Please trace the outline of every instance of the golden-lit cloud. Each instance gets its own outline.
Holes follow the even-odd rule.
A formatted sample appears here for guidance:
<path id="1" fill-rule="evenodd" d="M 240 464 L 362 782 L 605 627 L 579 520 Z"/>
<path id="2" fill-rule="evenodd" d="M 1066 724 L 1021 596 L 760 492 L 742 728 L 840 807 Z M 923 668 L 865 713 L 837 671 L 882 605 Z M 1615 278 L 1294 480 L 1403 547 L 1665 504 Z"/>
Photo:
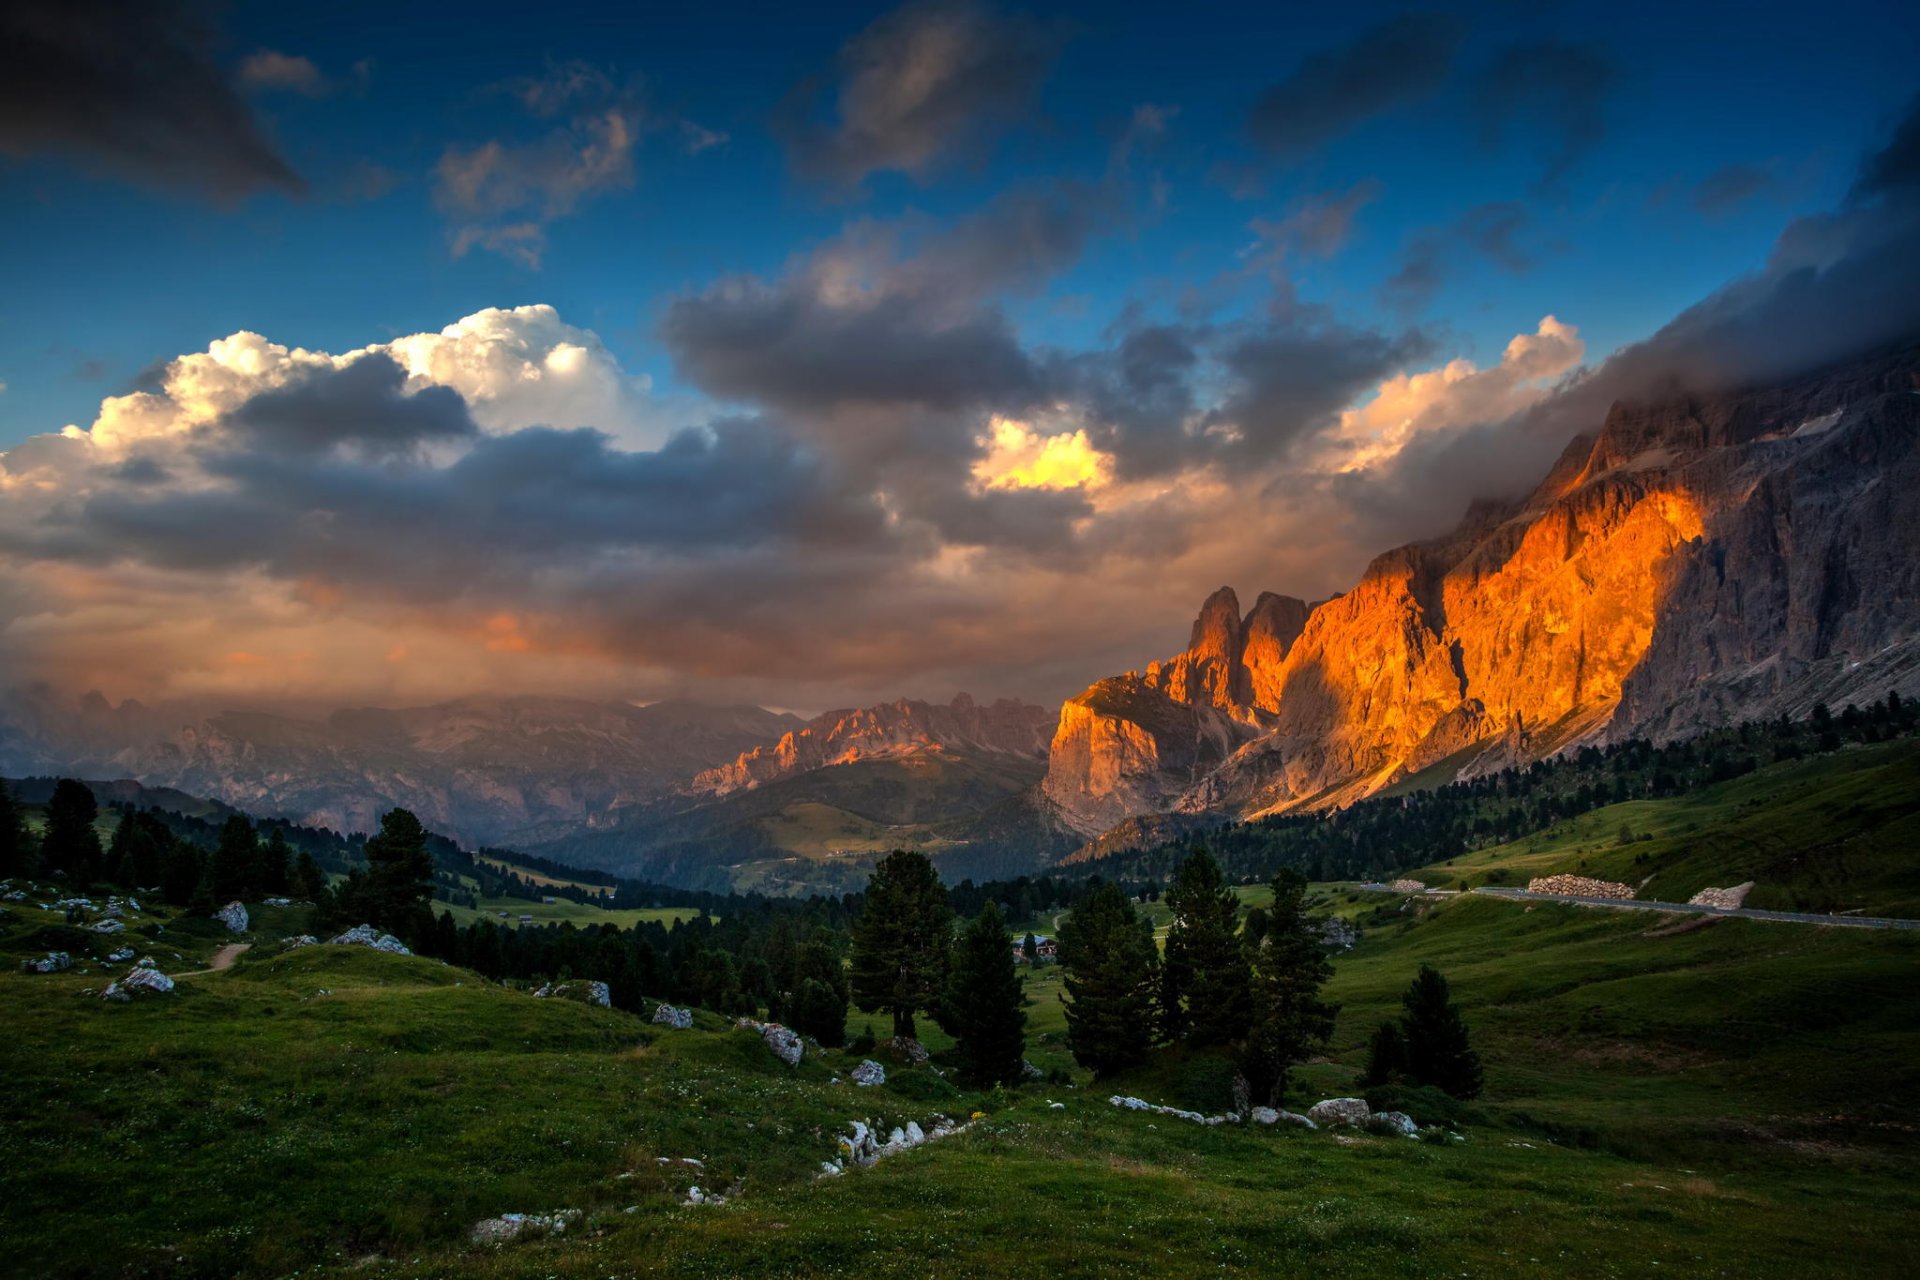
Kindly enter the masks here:
<path id="1" fill-rule="evenodd" d="M 1024 422 L 1004 417 L 993 418 L 988 436 L 981 441 L 988 453 L 973 466 L 974 480 L 989 489 L 1096 489 L 1108 484 L 1112 475 L 1112 459 L 1095 449 L 1084 428 L 1047 435 Z"/>

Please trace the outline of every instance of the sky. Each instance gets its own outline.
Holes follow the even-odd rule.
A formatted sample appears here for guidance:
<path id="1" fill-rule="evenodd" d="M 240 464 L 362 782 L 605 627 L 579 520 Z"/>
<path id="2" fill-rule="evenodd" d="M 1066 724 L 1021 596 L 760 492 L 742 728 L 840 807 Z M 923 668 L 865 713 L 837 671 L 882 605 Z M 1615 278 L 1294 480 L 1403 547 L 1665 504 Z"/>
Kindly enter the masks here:
<path id="1" fill-rule="evenodd" d="M 1920 18 L 1911 5 L 1070 5 L 276 5 L 7 0 L 0 21 L 0 682 L 204 705 L 408 704 L 477 692 L 752 701 L 804 710 L 958 691 L 1051 700 L 1179 649 L 1196 606 L 1217 585 L 1322 598 L 1347 587 L 1378 551 L 1448 529 L 1474 497 L 1522 494 L 1614 398 L 1770 376 L 1914 334 Z"/>

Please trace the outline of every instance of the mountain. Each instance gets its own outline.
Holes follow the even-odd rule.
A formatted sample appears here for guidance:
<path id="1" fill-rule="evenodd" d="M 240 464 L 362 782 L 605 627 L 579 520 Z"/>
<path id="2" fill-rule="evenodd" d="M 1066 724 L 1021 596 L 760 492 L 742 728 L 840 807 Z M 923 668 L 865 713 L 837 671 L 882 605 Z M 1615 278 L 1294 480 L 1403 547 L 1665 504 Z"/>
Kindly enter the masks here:
<path id="1" fill-rule="evenodd" d="M 1046 708 L 1002 698 L 983 708 L 963 691 L 946 706 L 906 699 L 862 709 L 831 711 L 781 736 L 777 742 L 760 745 L 726 765 L 698 773 L 688 788 L 696 794 L 723 796 L 811 770 L 868 760 L 891 759 L 928 751 L 1003 754 L 1039 760 L 1046 756 L 1053 713 Z"/>
<path id="2" fill-rule="evenodd" d="M 1059 820 L 1092 837 L 1139 813 L 1247 814 L 1343 804 L 1419 773 L 1436 782 L 1537 759 L 1579 744 L 1643 733 L 1665 740 L 1736 720 L 1920 691 L 1920 348 L 1780 385 L 1614 406 L 1596 432 L 1575 438 L 1534 493 L 1515 503 L 1476 502 L 1453 533 L 1381 554 L 1350 592 L 1316 605 L 1265 593 L 1243 617 L 1236 594 L 1224 587 L 1204 603 L 1186 651 L 1146 669 L 1099 681 L 1063 706 L 1042 791 Z"/>
<path id="3" fill-rule="evenodd" d="M 95 693 L 74 702 L 42 689 L 15 691 L 0 709 L 0 773 L 125 777 L 216 799 L 247 811 L 343 831 L 371 831 L 383 810 L 398 805 L 414 810 L 430 828 L 470 844 L 528 841 L 604 822 L 622 808 L 656 802 L 697 773 L 802 723 L 797 717 L 752 707 L 666 702 L 645 706 L 538 697 L 470 698 L 413 709 L 342 709 L 319 721 L 243 710 L 193 718 L 127 701 L 116 708 Z"/>

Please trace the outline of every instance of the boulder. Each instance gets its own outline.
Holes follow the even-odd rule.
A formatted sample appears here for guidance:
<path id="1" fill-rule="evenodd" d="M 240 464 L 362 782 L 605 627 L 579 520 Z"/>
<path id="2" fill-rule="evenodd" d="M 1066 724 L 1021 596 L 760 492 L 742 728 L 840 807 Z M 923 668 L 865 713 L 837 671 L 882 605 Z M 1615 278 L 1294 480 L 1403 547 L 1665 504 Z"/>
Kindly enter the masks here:
<path id="1" fill-rule="evenodd" d="M 1249 1118 L 1252 1123 L 1262 1125 L 1273 1125 L 1279 1122 L 1280 1112 L 1273 1108 L 1265 1106 L 1257 1106 L 1250 1109 Z"/>
<path id="2" fill-rule="evenodd" d="M 125 1002 L 137 995 L 159 995 L 172 993 L 175 986 L 174 980 L 156 969 L 135 967 L 121 980 L 111 983 L 102 994 L 103 999 Z"/>
<path id="3" fill-rule="evenodd" d="M 1020 1077 L 1023 1082 L 1037 1082 L 1045 1079 L 1045 1073 L 1027 1059 L 1022 1059 Z"/>
<path id="4" fill-rule="evenodd" d="M 865 1059 L 849 1075 L 856 1085 L 867 1087 L 883 1084 L 886 1078 L 885 1069 L 881 1064 L 870 1059 Z"/>
<path id="5" fill-rule="evenodd" d="M 291 906 L 291 899 L 284 897 L 270 897 L 263 900 L 263 905 L 270 907 L 282 908 Z"/>
<path id="6" fill-rule="evenodd" d="M 1374 1113 L 1366 1123 L 1366 1127 L 1371 1131 L 1391 1136 L 1400 1136 L 1417 1139 L 1420 1127 L 1405 1113 L 1394 1111 Z"/>
<path id="7" fill-rule="evenodd" d="M 850 1121 L 851 1135 L 839 1139 L 839 1147 L 849 1162 L 865 1167 L 873 1165 L 879 1157 L 878 1147 L 870 1127 L 861 1121 Z"/>
<path id="8" fill-rule="evenodd" d="M 364 946 L 387 953 L 402 955 L 412 954 L 407 947 L 392 935 L 382 933 L 369 924 L 362 924 L 330 939 L 330 945 L 349 945 Z"/>
<path id="9" fill-rule="evenodd" d="M 106 958 L 108 963 L 118 964 L 133 960 L 135 956 L 135 951 L 129 948 L 124 948 L 109 954 Z"/>
<path id="10" fill-rule="evenodd" d="M 102 934 L 112 934 L 124 931 L 125 925 L 118 919 L 105 919 L 91 926 L 92 931 Z"/>
<path id="11" fill-rule="evenodd" d="M 665 1025 L 677 1029 L 690 1029 L 694 1023 L 691 1008 L 678 1008 L 663 1002 L 657 1006 L 650 1021 L 655 1024 Z"/>
<path id="12" fill-rule="evenodd" d="M 284 949 L 290 949 L 317 944 L 319 940 L 313 935 L 297 935 L 284 940 L 283 945 Z"/>
<path id="13" fill-rule="evenodd" d="M 231 901 L 214 913 L 213 918 L 218 920 L 234 933 L 242 933 L 248 928 L 249 916 L 245 907 L 240 901 Z"/>
<path id="14" fill-rule="evenodd" d="M 22 972 L 47 974 L 63 972 L 72 967 L 72 959 L 68 953 L 60 951 L 50 951 L 41 959 L 22 960 L 21 965 Z"/>
<path id="15" fill-rule="evenodd" d="M 762 1023 L 752 1019 L 742 1019 L 736 1021 L 735 1030 L 750 1030 L 761 1036 L 769 1049 L 789 1066 L 797 1066 L 804 1055 L 804 1042 L 799 1035 L 783 1025 L 775 1023 Z"/>
<path id="16" fill-rule="evenodd" d="M 530 1234 L 563 1234 L 568 1225 L 581 1218 L 581 1210 L 569 1209 L 546 1214 L 530 1214 L 510 1213 L 478 1222 L 470 1229 L 470 1241 L 475 1244 L 501 1245 Z"/>
<path id="17" fill-rule="evenodd" d="M 556 985 L 547 984 L 531 993 L 537 998 L 554 998 L 567 999 L 606 1008 L 611 1008 L 610 989 L 606 983 L 598 981 L 587 981 L 582 983 L 568 982 Z"/>
<path id="18" fill-rule="evenodd" d="M 1371 1109 L 1363 1099 L 1349 1097 L 1323 1100 L 1309 1109 L 1307 1117 L 1318 1126 L 1331 1126 L 1336 1125 L 1363 1126 L 1371 1116 Z"/>
<path id="19" fill-rule="evenodd" d="M 929 1053 L 919 1041 L 912 1037 L 894 1037 L 879 1044 L 877 1048 L 912 1066 L 922 1066 L 927 1064 L 930 1059 Z"/>

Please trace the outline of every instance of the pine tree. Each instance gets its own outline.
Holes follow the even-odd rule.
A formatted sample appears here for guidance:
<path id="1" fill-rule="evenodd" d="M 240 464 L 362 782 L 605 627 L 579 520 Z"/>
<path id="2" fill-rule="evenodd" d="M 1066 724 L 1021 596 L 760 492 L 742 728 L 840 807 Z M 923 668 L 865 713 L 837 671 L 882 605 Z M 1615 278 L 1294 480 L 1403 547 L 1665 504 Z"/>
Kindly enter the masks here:
<path id="1" fill-rule="evenodd" d="M 811 1036 L 828 1048 L 844 1045 L 848 997 L 848 985 L 844 965 L 832 931 L 819 926 L 799 949 L 794 962 L 796 989 L 788 1018 L 795 1030 Z"/>
<path id="2" fill-rule="evenodd" d="M 933 1009 L 942 998 L 947 945 L 951 930 L 951 911 L 945 891 L 930 861 L 921 853 L 896 850 L 881 860 L 870 879 L 862 913 L 853 928 L 851 991 L 862 1011 L 890 1013 L 895 1038 L 913 1038 L 915 1012 Z"/>
<path id="3" fill-rule="evenodd" d="M 76 780 L 63 778 L 57 781 L 47 807 L 47 823 L 40 854 L 48 872 L 64 872 L 77 888 L 83 888 L 100 874 L 104 855 L 94 825 L 99 811 L 92 790 Z"/>
<path id="4" fill-rule="evenodd" d="M 1403 997 L 1402 1031 L 1405 1039 L 1407 1077 L 1415 1083 L 1435 1086 L 1457 1098 L 1468 1099 L 1478 1096 L 1482 1087 L 1482 1070 L 1477 1054 L 1471 1049 L 1466 1026 L 1456 1006 L 1451 1001 L 1449 987 L 1444 977 L 1430 965 L 1423 965 Z"/>
<path id="5" fill-rule="evenodd" d="M 1065 1001 L 1069 1048 L 1078 1062 L 1103 1077 L 1143 1061 L 1154 1039 L 1154 1004 L 1159 975 L 1159 958 L 1150 921 L 1135 914 L 1132 903 L 1116 885 L 1104 883 L 1095 886 L 1061 922 L 1058 956 L 1065 969 Z"/>
<path id="6" fill-rule="evenodd" d="M 415 816 L 406 809 L 394 809 L 382 816 L 380 831 L 366 842 L 367 875 L 360 896 L 372 918 L 368 922 L 408 940 L 418 938 L 432 925 L 428 904 L 431 899 L 433 863 L 426 849 L 427 833 Z"/>
<path id="7" fill-rule="evenodd" d="M 1196 847 L 1182 864 L 1165 899 L 1174 917 L 1167 936 L 1162 989 L 1163 1030 L 1169 1040 L 1178 1038 L 1196 1046 L 1232 1043 L 1245 1038 L 1252 1019 L 1247 952 L 1237 934 L 1239 899 L 1225 884 L 1220 868 L 1207 851 Z"/>
<path id="8" fill-rule="evenodd" d="M 1406 1042 L 1398 1019 L 1386 1019 L 1377 1027 L 1369 1043 L 1367 1065 L 1358 1082 L 1364 1087 L 1370 1088 L 1391 1083 L 1403 1076 L 1406 1070 Z"/>
<path id="9" fill-rule="evenodd" d="M 318 903 L 327 889 L 327 880 L 309 851 L 302 850 L 297 857 L 292 880 L 292 891 L 302 900 Z"/>
<path id="10" fill-rule="evenodd" d="M 1243 1065 L 1252 1098 L 1263 1098 L 1276 1106 L 1282 1101 L 1291 1069 L 1303 1061 L 1332 1034 L 1336 1010 L 1319 996 L 1333 970 L 1321 944 L 1320 931 L 1305 909 L 1306 880 L 1296 871 L 1282 871 L 1272 883 L 1274 899 L 1267 912 L 1267 924 L 1261 944 L 1252 951 L 1251 996 L 1251 1023 Z"/>
<path id="11" fill-rule="evenodd" d="M 7 788 L 4 781 L 0 779 L 0 878 L 8 878 L 26 873 L 31 869 L 30 858 L 31 849 L 22 808 Z"/>
<path id="12" fill-rule="evenodd" d="M 253 896 L 258 841 L 253 827 L 244 815 L 234 814 L 225 819 L 209 867 L 210 894 L 217 905 Z"/>
<path id="13" fill-rule="evenodd" d="M 1022 954 L 1026 962 L 1030 965 L 1037 965 L 1039 958 L 1038 940 L 1033 932 L 1029 931 L 1025 935 L 1022 944 Z"/>
<path id="14" fill-rule="evenodd" d="M 989 899 L 978 916 L 962 929 L 954 947 L 946 1006 L 954 1028 L 963 1077 L 977 1088 L 1018 1081 L 1023 1067 L 1027 1016 L 1023 1008 L 1024 990 L 1011 952 L 1005 920 L 996 904 Z"/>
<path id="15" fill-rule="evenodd" d="M 276 825 L 267 840 L 258 846 L 256 867 L 253 879 L 258 892 L 263 896 L 281 896 L 288 892 L 291 880 L 293 851 L 286 841 L 284 830 Z"/>

